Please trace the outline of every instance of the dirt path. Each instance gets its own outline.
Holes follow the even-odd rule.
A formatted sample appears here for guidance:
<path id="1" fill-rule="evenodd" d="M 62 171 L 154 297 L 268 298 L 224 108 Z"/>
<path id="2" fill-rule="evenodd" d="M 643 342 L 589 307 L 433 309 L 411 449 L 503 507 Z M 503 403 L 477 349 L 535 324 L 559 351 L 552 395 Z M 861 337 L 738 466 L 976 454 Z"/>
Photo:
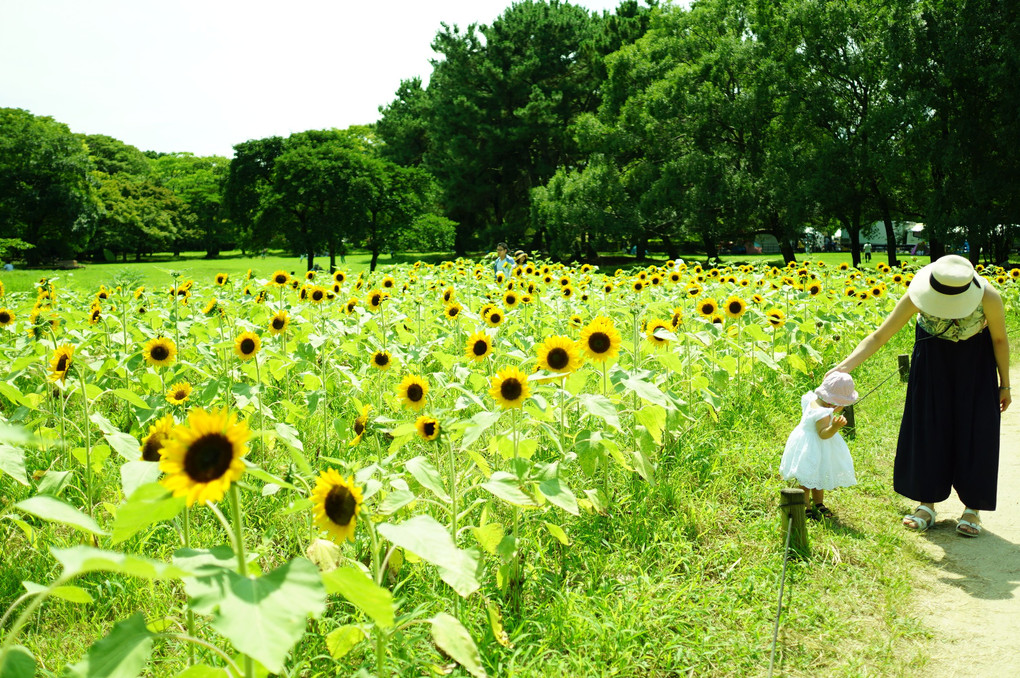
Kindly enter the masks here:
<path id="1" fill-rule="evenodd" d="M 928 649 L 932 660 L 923 673 L 926 678 L 964 678 L 1020 675 L 1020 553 L 1020 402 L 1014 401 L 1002 420 L 997 510 L 981 514 L 985 532 L 976 539 L 968 539 L 955 534 L 955 524 L 964 508 L 954 493 L 948 501 L 936 505 L 938 523 L 922 537 L 923 548 L 932 560 L 933 570 L 922 574 L 918 591 L 918 613 L 922 621 L 934 634 Z M 1012 365 L 1010 382 L 1016 384 L 1020 366 Z"/>

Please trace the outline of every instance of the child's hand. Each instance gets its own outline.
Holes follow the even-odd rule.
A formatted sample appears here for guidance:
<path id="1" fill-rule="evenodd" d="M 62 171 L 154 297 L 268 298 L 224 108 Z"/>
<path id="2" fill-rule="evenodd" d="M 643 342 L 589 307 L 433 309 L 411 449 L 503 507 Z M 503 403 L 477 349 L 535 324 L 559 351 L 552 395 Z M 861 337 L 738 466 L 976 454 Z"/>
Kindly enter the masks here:
<path id="1" fill-rule="evenodd" d="M 831 424 L 834 429 L 838 430 L 844 427 L 848 424 L 847 418 L 841 415 L 833 417 Z"/>
<path id="2" fill-rule="evenodd" d="M 838 415 L 844 411 L 845 406 L 837 406 L 833 408 L 833 414 Z"/>

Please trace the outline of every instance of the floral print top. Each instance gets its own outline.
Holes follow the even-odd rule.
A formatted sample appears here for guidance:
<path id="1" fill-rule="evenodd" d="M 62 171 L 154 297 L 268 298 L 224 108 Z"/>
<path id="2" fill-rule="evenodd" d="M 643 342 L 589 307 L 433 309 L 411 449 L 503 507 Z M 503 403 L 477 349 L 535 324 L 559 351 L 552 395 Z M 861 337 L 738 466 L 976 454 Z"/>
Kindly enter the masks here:
<path id="1" fill-rule="evenodd" d="M 918 323 L 923 329 L 934 337 L 955 342 L 966 340 L 978 334 L 985 328 L 987 324 L 983 310 L 983 305 L 979 304 L 973 313 L 963 318 L 952 320 L 936 317 L 919 311 Z"/>

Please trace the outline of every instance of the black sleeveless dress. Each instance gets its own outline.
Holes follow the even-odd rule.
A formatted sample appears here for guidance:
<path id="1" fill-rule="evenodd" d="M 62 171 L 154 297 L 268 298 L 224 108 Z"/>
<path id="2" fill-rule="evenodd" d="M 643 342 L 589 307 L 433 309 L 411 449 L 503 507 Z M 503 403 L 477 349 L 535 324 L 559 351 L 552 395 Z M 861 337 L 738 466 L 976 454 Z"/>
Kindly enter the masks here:
<path id="1" fill-rule="evenodd" d="M 918 502 L 937 502 L 945 500 L 953 487 L 966 507 L 981 510 L 995 510 L 999 453 L 1000 416 L 997 370 L 989 331 L 986 327 L 968 338 L 952 341 L 956 337 L 965 336 L 985 322 L 981 306 L 973 314 L 959 322 L 921 316 L 917 323 L 908 384 L 894 465 L 894 488 L 896 492 Z"/>

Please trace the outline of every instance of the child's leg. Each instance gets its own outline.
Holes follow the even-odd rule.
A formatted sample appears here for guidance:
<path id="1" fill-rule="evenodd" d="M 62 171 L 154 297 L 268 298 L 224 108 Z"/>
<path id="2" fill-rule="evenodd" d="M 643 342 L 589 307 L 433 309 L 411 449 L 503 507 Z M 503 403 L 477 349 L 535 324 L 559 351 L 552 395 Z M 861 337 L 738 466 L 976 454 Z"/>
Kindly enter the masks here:
<path id="1" fill-rule="evenodd" d="M 811 492 L 813 504 L 816 506 L 820 505 L 824 503 L 824 490 L 812 489 Z"/>
<path id="2" fill-rule="evenodd" d="M 805 504 L 809 510 L 812 506 L 813 496 L 813 492 L 815 491 L 803 485 L 799 487 L 804 493 Z"/>

